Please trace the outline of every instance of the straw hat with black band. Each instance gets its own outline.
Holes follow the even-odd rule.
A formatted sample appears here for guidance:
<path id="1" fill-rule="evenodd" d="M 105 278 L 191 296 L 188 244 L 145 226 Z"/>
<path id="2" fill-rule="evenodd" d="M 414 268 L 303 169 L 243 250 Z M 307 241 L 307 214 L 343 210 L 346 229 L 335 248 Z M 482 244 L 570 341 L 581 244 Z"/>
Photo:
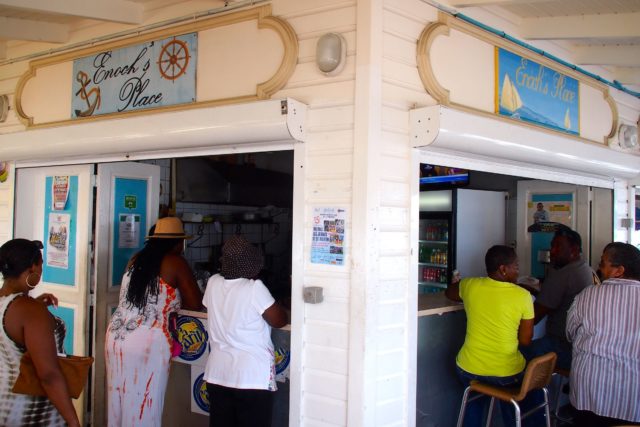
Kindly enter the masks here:
<path id="1" fill-rule="evenodd" d="M 158 219 L 158 220 L 149 235 L 145 237 L 148 239 L 191 239 L 193 236 L 185 234 L 182 221 L 176 217 L 166 217 Z"/>

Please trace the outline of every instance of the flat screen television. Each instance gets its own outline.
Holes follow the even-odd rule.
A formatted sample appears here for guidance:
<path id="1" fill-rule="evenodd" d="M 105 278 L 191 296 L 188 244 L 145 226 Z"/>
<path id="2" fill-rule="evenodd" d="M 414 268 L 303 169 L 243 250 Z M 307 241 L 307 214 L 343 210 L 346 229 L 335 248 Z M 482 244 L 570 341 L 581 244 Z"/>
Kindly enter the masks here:
<path id="1" fill-rule="evenodd" d="M 423 191 L 431 190 L 463 187 L 469 184 L 469 170 L 457 168 L 422 163 L 420 165 L 420 190 Z"/>

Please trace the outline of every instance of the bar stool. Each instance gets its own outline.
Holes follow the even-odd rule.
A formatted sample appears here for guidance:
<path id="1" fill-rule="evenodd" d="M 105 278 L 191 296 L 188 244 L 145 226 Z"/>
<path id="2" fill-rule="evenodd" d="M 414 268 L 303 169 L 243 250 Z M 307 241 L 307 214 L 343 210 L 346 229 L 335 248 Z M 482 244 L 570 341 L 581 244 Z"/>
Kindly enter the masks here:
<path id="1" fill-rule="evenodd" d="M 489 427 L 491 424 L 493 409 L 496 398 L 506 402 L 511 402 L 515 408 L 516 427 L 521 427 L 521 419 L 526 417 L 538 410 L 544 408 L 545 412 L 547 427 L 550 427 L 550 415 L 548 393 L 547 386 L 550 382 L 554 369 L 557 356 L 555 352 L 551 352 L 535 358 L 530 361 L 526 368 L 523 380 L 520 386 L 516 388 L 512 387 L 501 387 L 487 384 L 473 380 L 465 390 L 463 397 L 458 419 L 457 427 L 462 427 L 467 403 L 485 395 L 491 397 L 491 401 L 487 418 L 486 426 Z M 527 396 L 528 392 L 537 389 L 541 389 L 544 394 L 544 402 L 533 408 L 521 416 L 519 403 Z M 470 399 L 468 397 L 472 391 L 480 394 Z"/>
<path id="2" fill-rule="evenodd" d="M 560 413 L 560 402 L 563 392 L 563 388 L 564 380 L 567 379 L 568 380 L 570 375 L 570 371 L 565 369 L 555 367 L 553 376 L 559 379 L 557 382 L 557 387 L 553 412 L 554 420 L 554 427 L 558 421 L 565 423 L 572 423 L 573 419 L 570 417 L 563 417 Z"/>

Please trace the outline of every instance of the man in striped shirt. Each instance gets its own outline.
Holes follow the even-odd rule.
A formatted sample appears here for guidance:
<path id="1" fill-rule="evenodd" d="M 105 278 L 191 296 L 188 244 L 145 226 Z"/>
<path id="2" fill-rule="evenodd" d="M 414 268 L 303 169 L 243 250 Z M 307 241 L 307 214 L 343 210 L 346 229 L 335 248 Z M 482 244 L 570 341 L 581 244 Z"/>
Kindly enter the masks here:
<path id="1" fill-rule="evenodd" d="M 573 343 L 573 359 L 571 369 L 571 402 L 578 411 L 575 425 L 587 427 L 626 425 L 640 425 L 640 250 L 629 244 L 614 242 L 605 247 L 599 267 L 604 281 L 601 286 L 591 286 L 577 296 L 567 316 L 567 336 Z"/>

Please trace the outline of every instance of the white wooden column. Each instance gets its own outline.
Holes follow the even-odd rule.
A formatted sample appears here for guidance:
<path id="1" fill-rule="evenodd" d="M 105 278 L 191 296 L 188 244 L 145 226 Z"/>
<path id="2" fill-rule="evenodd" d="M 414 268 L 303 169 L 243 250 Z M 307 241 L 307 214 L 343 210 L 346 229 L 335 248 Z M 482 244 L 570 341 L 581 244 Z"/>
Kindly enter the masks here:
<path id="1" fill-rule="evenodd" d="M 357 39 L 354 142 L 352 223 L 353 235 L 350 301 L 348 406 L 347 420 L 350 427 L 371 426 L 376 425 L 377 324 L 379 292 L 378 248 L 379 234 L 379 180 L 377 172 L 380 161 L 382 94 L 381 86 L 382 50 L 382 19 L 383 9 L 382 0 L 358 0 L 357 5 Z"/>

